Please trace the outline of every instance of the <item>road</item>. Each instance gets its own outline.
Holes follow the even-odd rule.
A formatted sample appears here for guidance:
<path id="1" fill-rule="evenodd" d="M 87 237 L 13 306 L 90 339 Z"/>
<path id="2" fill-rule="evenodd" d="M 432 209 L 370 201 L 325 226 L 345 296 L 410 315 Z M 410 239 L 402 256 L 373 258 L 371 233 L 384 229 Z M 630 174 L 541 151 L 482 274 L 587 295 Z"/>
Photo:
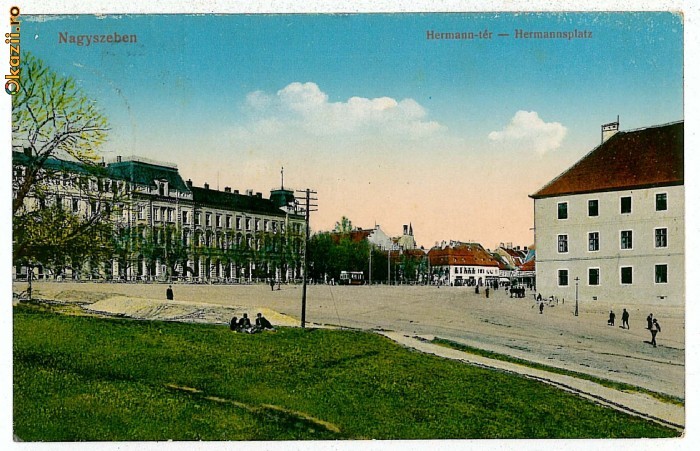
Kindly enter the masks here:
<path id="1" fill-rule="evenodd" d="M 509 298 L 504 290 L 491 291 L 490 298 L 486 299 L 483 288 L 478 296 L 471 287 L 345 286 L 312 285 L 308 287 L 306 321 L 315 324 L 353 328 L 391 330 L 414 335 L 442 337 L 480 348 L 540 363 L 630 384 L 685 399 L 685 322 L 683 306 L 656 305 L 628 305 L 620 303 L 579 302 L 579 316 L 574 316 L 574 299 L 546 307 L 540 315 L 531 293 L 524 299 Z M 299 319 L 301 311 L 301 286 L 283 285 L 279 291 L 263 285 L 228 286 L 224 285 L 195 285 L 175 284 L 175 301 L 185 303 L 234 307 L 254 315 L 256 308 L 267 308 Z M 117 296 L 139 299 L 165 300 L 165 284 L 114 284 L 34 282 L 34 294 L 51 299 L 92 301 Z M 645 317 L 652 312 L 662 325 L 657 348 L 650 346 Z M 630 330 L 607 325 L 608 313 L 612 308 L 620 319 L 623 306 L 630 312 Z M 12 288 L 16 292 L 22 291 L 24 284 L 17 284 Z"/>

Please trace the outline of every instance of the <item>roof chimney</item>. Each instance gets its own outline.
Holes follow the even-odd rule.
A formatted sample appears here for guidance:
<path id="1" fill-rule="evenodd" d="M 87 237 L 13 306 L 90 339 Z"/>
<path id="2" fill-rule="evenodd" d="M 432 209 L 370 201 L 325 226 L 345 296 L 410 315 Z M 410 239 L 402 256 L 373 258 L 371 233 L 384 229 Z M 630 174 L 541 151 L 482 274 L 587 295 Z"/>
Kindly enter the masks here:
<path id="1" fill-rule="evenodd" d="M 30 147 L 24 147 L 24 155 L 31 157 L 32 155 L 32 148 Z"/>
<path id="2" fill-rule="evenodd" d="M 262 198 L 262 192 L 256 192 L 256 197 L 261 198 Z"/>
<path id="3" fill-rule="evenodd" d="M 408 235 L 408 225 L 403 225 L 403 235 Z"/>
<path id="4" fill-rule="evenodd" d="M 239 194 L 239 189 L 238 191 L 237 189 L 232 192 L 235 194 Z"/>
<path id="5" fill-rule="evenodd" d="M 123 162 L 122 161 L 122 156 L 120 155 L 119 154 L 116 158 L 116 162 L 119 163 Z"/>
<path id="6" fill-rule="evenodd" d="M 204 185 L 204 189 L 208 190 L 209 188 L 209 184 L 205 182 Z"/>
<path id="7" fill-rule="evenodd" d="M 612 122 L 601 126 L 601 144 L 605 142 L 619 131 L 619 116 L 618 114 L 616 122 Z"/>
<path id="8" fill-rule="evenodd" d="M 191 189 L 193 187 L 193 183 L 191 179 L 188 179 L 186 182 L 187 187 Z"/>
<path id="9" fill-rule="evenodd" d="M 231 187 L 229 186 L 225 186 L 224 188 L 224 192 L 226 193 L 230 193 L 231 191 Z"/>

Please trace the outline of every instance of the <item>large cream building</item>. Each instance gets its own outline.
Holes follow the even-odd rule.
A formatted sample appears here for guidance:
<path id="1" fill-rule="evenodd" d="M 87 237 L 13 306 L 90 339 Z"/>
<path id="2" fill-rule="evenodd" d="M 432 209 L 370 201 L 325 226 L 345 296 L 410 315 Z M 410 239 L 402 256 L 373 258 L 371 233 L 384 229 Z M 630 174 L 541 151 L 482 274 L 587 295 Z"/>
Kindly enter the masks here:
<path id="1" fill-rule="evenodd" d="M 269 199 L 251 189 L 241 193 L 228 187 L 221 190 L 212 188 L 206 183 L 201 187 L 194 186 L 191 180 L 184 181 L 176 165 L 135 157 L 117 157 L 116 161 L 104 164 L 101 172 L 90 171 L 82 164 L 51 158 L 44 163 L 41 196 L 31 195 L 25 199 L 24 208 L 29 210 L 57 205 L 77 215 L 87 218 L 108 207 L 116 238 L 124 236 L 124 243 L 118 243 L 119 254 L 109 261 L 97 262 L 69 262 L 51 267 L 36 261 L 32 272 L 35 278 L 67 278 L 119 280 L 183 280 L 199 282 L 227 282 L 266 278 L 284 279 L 301 277 L 301 261 L 305 228 L 305 218 L 296 210 L 293 191 L 283 187 L 271 190 Z M 16 182 L 26 175 L 25 168 L 34 161 L 31 153 L 13 152 L 13 174 Z M 26 278 L 26 266 L 15 263 L 15 278 Z"/>
<path id="2" fill-rule="evenodd" d="M 544 295 L 574 300 L 577 287 L 579 300 L 599 302 L 684 304 L 685 298 L 684 221 L 685 215 L 684 188 L 683 122 L 628 131 L 617 131 L 618 123 L 603 125 L 603 142 L 575 164 L 530 197 L 534 198 L 537 291 Z"/>

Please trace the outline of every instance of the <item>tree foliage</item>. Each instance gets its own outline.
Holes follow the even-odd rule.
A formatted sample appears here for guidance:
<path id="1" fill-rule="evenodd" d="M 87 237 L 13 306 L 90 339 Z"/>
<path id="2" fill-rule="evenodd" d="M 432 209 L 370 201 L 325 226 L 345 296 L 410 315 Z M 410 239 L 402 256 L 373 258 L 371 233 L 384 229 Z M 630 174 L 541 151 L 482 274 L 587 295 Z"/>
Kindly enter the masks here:
<path id="1" fill-rule="evenodd" d="M 16 263 L 33 265 L 39 263 L 59 275 L 64 267 L 82 268 L 84 263 L 91 262 L 95 265 L 109 259 L 112 254 L 111 238 L 113 231 L 110 222 L 99 222 L 92 224 L 58 205 L 55 205 L 25 213 L 21 224 L 17 223 L 13 231 L 16 244 L 13 248 L 13 258 Z"/>
<path id="2" fill-rule="evenodd" d="M 25 199 L 35 185 L 47 176 L 41 172 L 48 157 L 66 158 L 89 165 L 95 163 L 97 159 L 96 149 L 106 141 L 108 126 L 107 120 L 98 109 L 94 101 L 88 98 L 77 86 L 72 78 L 59 75 L 30 53 L 23 54 L 21 71 L 22 81 L 20 91 L 12 97 L 12 150 L 30 149 L 33 157 L 24 177 L 17 181 L 13 203 L 13 214 L 21 210 Z"/>

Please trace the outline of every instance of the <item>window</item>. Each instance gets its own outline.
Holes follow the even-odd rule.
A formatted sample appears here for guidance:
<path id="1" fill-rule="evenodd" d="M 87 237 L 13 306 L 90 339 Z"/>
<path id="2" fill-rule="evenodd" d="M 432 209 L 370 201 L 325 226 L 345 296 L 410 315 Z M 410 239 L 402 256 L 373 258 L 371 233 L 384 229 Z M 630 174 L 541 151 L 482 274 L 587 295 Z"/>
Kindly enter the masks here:
<path id="1" fill-rule="evenodd" d="M 263 224 L 264 230 L 264 231 L 269 232 L 270 230 L 270 224 L 269 220 L 265 219 Z"/>
<path id="2" fill-rule="evenodd" d="M 237 230 L 241 230 L 241 216 L 237 216 L 236 219 L 236 228 Z"/>
<path id="3" fill-rule="evenodd" d="M 630 214 L 632 211 L 632 199 L 629 195 L 625 197 L 621 197 L 620 210 L 621 214 Z"/>
<path id="4" fill-rule="evenodd" d="M 255 221 L 255 231 L 259 231 L 260 229 L 260 219 L 256 218 Z"/>
<path id="5" fill-rule="evenodd" d="M 592 252 L 595 251 L 599 251 L 599 232 L 589 232 L 588 235 L 588 250 Z"/>
<path id="6" fill-rule="evenodd" d="M 72 201 L 72 211 L 75 213 L 79 211 L 79 199 L 75 198 L 73 198 Z"/>
<path id="7" fill-rule="evenodd" d="M 153 210 L 153 220 L 155 221 L 159 221 L 159 213 L 160 211 L 158 207 L 154 207 Z"/>
<path id="8" fill-rule="evenodd" d="M 226 218 L 226 228 L 231 229 L 232 221 L 232 217 L 229 215 L 227 215 Z"/>
<path id="9" fill-rule="evenodd" d="M 655 266 L 655 283 L 659 284 L 660 283 L 668 283 L 667 266 L 666 264 L 658 264 L 656 265 Z"/>
<path id="10" fill-rule="evenodd" d="M 245 226 L 247 231 L 250 231 L 251 229 L 251 218 L 245 218 Z"/>
<path id="11" fill-rule="evenodd" d="M 667 193 L 660 193 L 656 194 L 656 211 L 663 211 L 667 210 Z"/>
<path id="12" fill-rule="evenodd" d="M 137 217 L 139 220 L 143 220 L 145 215 L 145 210 L 144 206 L 141 205 L 137 207 Z"/>
<path id="13" fill-rule="evenodd" d="M 566 202 L 561 202 L 563 203 L 558 203 L 558 219 L 562 220 L 563 219 L 567 219 L 568 217 L 568 203 Z"/>
<path id="14" fill-rule="evenodd" d="M 222 216 L 219 214 L 217 214 L 216 217 L 216 226 L 220 228 L 221 226 L 222 228 Z"/>
<path id="15" fill-rule="evenodd" d="M 568 270 L 566 269 L 560 269 L 562 270 L 558 270 L 558 285 L 561 286 L 568 286 Z"/>
<path id="16" fill-rule="evenodd" d="M 568 252 L 568 235 L 558 235 L 558 252 L 560 253 L 564 253 Z"/>
<path id="17" fill-rule="evenodd" d="M 668 243 L 667 242 L 667 228 L 658 228 L 656 229 L 655 230 L 655 247 L 658 248 L 663 248 L 667 247 Z"/>
<path id="18" fill-rule="evenodd" d="M 201 213 L 195 213 L 194 215 L 195 225 L 200 225 L 201 223 Z"/>
<path id="19" fill-rule="evenodd" d="M 183 224 L 187 224 L 189 223 L 188 212 L 183 210 L 182 213 L 182 220 Z"/>
<path id="20" fill-rule="evenodd" d="M 273 221 L 272 224 L 272 229 L 273 233 L 277 233 L 278 227 L 278 223 L 275 221 Z"/>
<path id="21" fill-rule="evenodd" d="M 621 284 L 632 284 L 632 282 L 633 276 L 632 278 L 633 268 L 631 267 L 621 267 L 620 271 L 621 279 Z"/>
<path id="22" fill-rule="evenodd" d="M 598 268 L 589 268 L 588 271 L 588 285 L 596 286 L 599 285 L 600 281 L 600 269 Z"/>
<path id="23" fill-rule="evenodd" d="M 588 215 L 589 217 L 593 217 L 598 216 L 599 212 L 599 204 L 597 199 L 593 200 L 589 200 L 588 203 Z"/>
<path id="24" fill-rule="evenodd" d="M 621 249 L 632 249 L 633 247 L 632 235 L 632 231 L 630 230 L 624 230 L 626 231 L 621 231 Z"/>
<path id="25" fill-rule="evenodd" d="M 211 213 L 206 213 L 205 218 L 205 226 L 209 227 L 210 225 L 211 227 Z"/>

